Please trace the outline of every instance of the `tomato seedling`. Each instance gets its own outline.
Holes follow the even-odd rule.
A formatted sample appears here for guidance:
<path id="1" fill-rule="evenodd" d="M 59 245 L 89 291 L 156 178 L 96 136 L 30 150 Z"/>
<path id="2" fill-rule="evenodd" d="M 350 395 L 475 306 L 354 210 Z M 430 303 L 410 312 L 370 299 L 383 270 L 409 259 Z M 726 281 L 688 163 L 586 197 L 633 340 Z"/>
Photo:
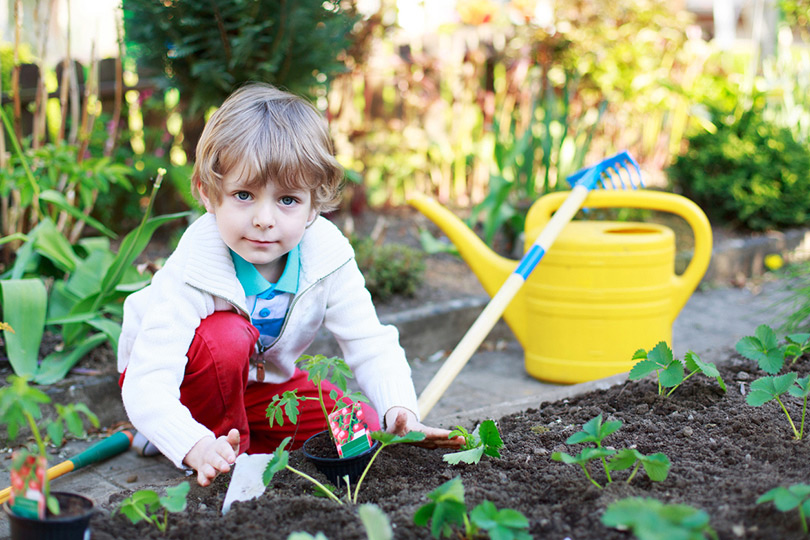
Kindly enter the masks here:
<path id="1" fill-rule="evenodd" d="M 810 333 L 798 333 L 785 336 L 785 342 L 780 345 L 773 329 L 767 325 L 763 324 L 757 327 L 753 336 L 746 336 L 740 339 L 735 346 L 736 351 L 746 358 L 757 362 L 760 369 L 772 375 L 779 373 L 784 366 L 786 360 L 790 357 L 790 364 L 794 364 L 800 357 L 810 351 Z"/>
<path id="2" fill-rule="evenodd" d="M 787 512 L 794 509 L 798 510 L 802 527 L 805 534 L 809 533 L 808 526 L 808 517 L 810 517 L 810 485 L 804 484 L 795 484 L 788 487 L 779 486 L 768 491 L 757 499 L 757 504 L 761 504 L 767 502 L 773 502 L 777 509 L 783 512 Z"/>
<path id="3" fill-rule="evenodd" d="M 757 407 L 773 400 L 777 402 L 787 418 L 796 439 L 801 440 L 803 436 L 808 396 L 810 392 L 810 376 L 799 378 L 795 371 L 779 376 L 767 376 L 754 380 L 750 386 L 751 390 L 745 399 L 749 405 Z M 801 398 L 803 402 L 802 413 L 800 428 L 797 429 L 791 417 L 780 396 L 787 392 L 792 396 Z"/>
<path id="4" fill-rule="evenodd" d="M 632 497 L 616 501 L 609 505 L 601 519 L 604 525 L 622 530 L 630 530 L 640 540 L 656 540 L 666 538 L 676 538 L 688 540 L 702 540 L 708 537 L 716 540 L 718 536 L 709 523 L 710 519 L 706 512 L 687 505 L 679 504 L 665 504 L 653 498 Z"/>

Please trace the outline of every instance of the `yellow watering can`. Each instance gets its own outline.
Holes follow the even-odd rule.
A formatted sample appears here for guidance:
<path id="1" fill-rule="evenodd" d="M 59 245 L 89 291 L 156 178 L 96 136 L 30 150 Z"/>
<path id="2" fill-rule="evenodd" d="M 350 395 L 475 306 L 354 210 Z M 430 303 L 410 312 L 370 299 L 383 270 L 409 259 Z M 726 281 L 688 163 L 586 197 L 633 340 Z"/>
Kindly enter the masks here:
<path id="1" fill-rule="evenodd" d="M 590 191 L 582 207 L 597 208 L 624 207 L 665 211 L 683 217 L 694 232 L 695 244 L 692 259 L 681 276 L 674 273 L 675 235 L 668 227 L 650 223 L 603 221 L 571 221 L 563 228 L 553 245 L 504 312 L 504 318 L 523 347 L 527 372 L 537 379 L 561 383 L 578 383 L 629 371 L 633 364 L 632 355 L 640 348 L 649 349 L 662 340 L 671 344 L 673 322 L 705 273 L 711 257 L 712 233 L 708 219 L 695 203 L 679 195 L 642 189 L 633 191 Z M 474 272 L 490 296 L 496 293 L 519 263 L 494 253 L 457 217 L 434 200 L 416 195 L 409 202 L 442 229 Z M 526 219 L 525 244 L 528 249 L 556 210 L 562 205 L 569 192 L 558 192 L 541 197 L 531 207 Z"/>

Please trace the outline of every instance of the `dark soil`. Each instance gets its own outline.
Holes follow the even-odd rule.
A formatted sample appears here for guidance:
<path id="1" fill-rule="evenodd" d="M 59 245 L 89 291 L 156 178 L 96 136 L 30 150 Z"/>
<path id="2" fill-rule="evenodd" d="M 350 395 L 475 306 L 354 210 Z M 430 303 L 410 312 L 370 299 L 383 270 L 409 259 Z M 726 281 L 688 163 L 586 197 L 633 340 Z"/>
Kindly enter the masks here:
<path id="1" fill-rule="evenodd" d="M 774 402 L 755 409 L 744 402 L 751 381 L 761 375 L 752 363 L 729 352 L 729 358 L 704 359 L 718 364 L 729 391 L 724 394 L 713 379 L 694 376 L 667 398 L 659 396 L 653 377 L 566 400 L 548 403 L 497 420 L 505 444 L 501 459 L 484 458 L 479 465 L 451 466 L 442 461 L 443 452 L 402 445 L 383 450 L 362 487 L 359 503 L 375 502 L 390 518 L 396 539 L 430 538 L 429 530 L 413 524 L 415 510 L 429 501 L 425 495 L 459 474 L 463 480 L 468 510 L 488 498 L 499 508 L 514 508 L 528 517 L 533 538 L 610 540 L 631 538 L 630 534 L 605 527 L 599 520 L 609 503 L 630 496 L 653 497 L 667 503 L 683 503 L 705 510 L 721 539 L 804 539 L 797 512 L 780 513 L 769 503 L 757 506 L 756 499 L 770 488 L 807 482 L 810 466 L 807 439 L 795 442 L 785 416 Z M 240 538 L 285 538 L 293 531 L 322 532 L 331 540 L 367 538 L 354 508 L 311 495 L 311 484 L 288 471 L 282 471 L 258 500 L 235 504 L 225 518 L 219 512 L 230 477 L 222 476 L 209 488 L 192 487 L 187 512 L 170 516 L 167 534 L 162 535 L 145 524 L 133 525 L 120 515 L 111 517 L 106 513 L 130 493 L 123 492 L 107 501 L 92 522 L 93 539 L 193 538 L 197 540 Z M 622 420 L 623 427 L 605 440 L 606 447 L 633 447 L 645 454 L 664 452 L 673 463 L 666 481 L 652 483 L 641 470 L 628 486 L 628 471 L 614 472 L 614 481 L 601 490 L 589 483 L 579 467 L 550 460 L 553 451 L 579 452 L 583 445 L 566 446 L 565 440 L 586 422 L 600 413 L 607 419 Z M 291 465 L 319 478 L 324 479 L 297 450 L 291 454 Z M 786 398 L 788 409 L 798 426 L 802 408 L 796 398 Z M 810 359 L 804 358 L 793 368 L 803 374 L 810 370 Z M 592 466 L 591 471 L 598 483 L 605 484 L 604 472 Z"/>

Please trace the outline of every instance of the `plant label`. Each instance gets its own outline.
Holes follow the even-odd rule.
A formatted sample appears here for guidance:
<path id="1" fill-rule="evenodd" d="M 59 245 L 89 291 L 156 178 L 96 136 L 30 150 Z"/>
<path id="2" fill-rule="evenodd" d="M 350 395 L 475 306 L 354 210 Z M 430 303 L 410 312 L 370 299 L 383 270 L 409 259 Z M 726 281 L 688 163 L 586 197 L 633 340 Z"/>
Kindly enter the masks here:
<path id="1" fill-rule="evenodd" d="M 352 404 L 335 411 L 328 416 L 330 429 L 334 437 L 338 454 L 342 458 L 353 457 L 371 448 L 371 442 L 370 432 L 361 407 L 359 403 Z"/>

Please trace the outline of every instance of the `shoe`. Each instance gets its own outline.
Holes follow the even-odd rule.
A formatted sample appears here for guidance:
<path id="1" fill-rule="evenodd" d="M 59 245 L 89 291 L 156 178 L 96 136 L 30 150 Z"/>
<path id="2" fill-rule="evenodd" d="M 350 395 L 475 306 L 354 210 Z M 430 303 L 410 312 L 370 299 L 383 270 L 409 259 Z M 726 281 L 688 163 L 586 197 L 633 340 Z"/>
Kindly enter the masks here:
<path id="1" fill-rule="evenodd" d="M 150 442 L 147 438 L 138 432 L 133 436 L 132 447 L 139 455 L 146 457 L 152 457 L 160 454 L 160 452 L 155 445 Z"/>

